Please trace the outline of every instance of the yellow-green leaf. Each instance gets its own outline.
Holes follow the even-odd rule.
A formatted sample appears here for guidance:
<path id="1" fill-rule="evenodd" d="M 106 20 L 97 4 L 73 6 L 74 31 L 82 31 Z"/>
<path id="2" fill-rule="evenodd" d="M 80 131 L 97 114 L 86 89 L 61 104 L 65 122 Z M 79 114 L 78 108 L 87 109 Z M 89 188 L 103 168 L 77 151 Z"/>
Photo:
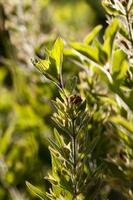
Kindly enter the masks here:
<path id="1" fill-rule="evenodd" d="M 76 43 L 71 43 L 71 47 L 75 49 L 77 51 L 82 54 L 86 57 L 91 61 L 96 62 L 94 63 L 99 63 L 99 52 L 97 48 L 96 47 L 92 47 L 85 44 L 79 43 L 78 43 L 74 42 Z"/>
<path id="2" fill-rule="evenodd" d="M 113 77 L 115 80 L 119 80 L 125 77 L 127 69 L 128 69 L 128 65 L 127 56 L 122 50 L 116 50 L 113 57 L 112 67 L 112 71 Z"/>
<path id="3" fill-rule="evenodd" d="M 51 57 L 56 61 L 56 66 L 58 74 L 60 74 L 61 66 L 62 68 L 63 55 L 64 43 L 62 39 L 60 38 L 58 38 L 55 43 L 51 53 Z"/>
<path id="4" fill-rule="evenodd" d="M 88 34 L 84 40 L 85 44 L 89 45 L 90 44 L 91 44 L 94 39 L 99 32 L 102 28 L 102 27 L 103 26 L 99 25 L 97 26 Z"/>
<path id="5" fill-rule="evenodd" d="M 114 41 L 115 37 L 119 27 L 119 22 L 116 18 L 106 30 L 104 37 L 104 39 L 103 50 L 107 53 L 108 57 L 108 59 L 110 59 L 112 54 Z"/>
<path id="6" fill-rule="evenodd" d="M 33 59 L 32 62 L 37 69 L 43 74 L 47 72 L 46 71 L 48 70 L 50 64 L 49 60 L 37 59 Z"/>
<path id="7" fill-rule="evenodd" d="M 27 181 L 26 180 L 26 184 L 28 188 L 32 193 L 38 197 L 43 200 L 47 199 L 46 198 L 44 194 L 41 190 L 34 186 L 30 183 Z"/>
<path id="8" fill-rule="evenodd" d="M 130 132 L 133 133 L 133 124 L 132 126 L 131 122 L 129 122 L 124 118 L 120 116 L 116 116 L 118 117 L 112 117 L 111 120 L 112 122 L 116 123 L 116 124 L 121 126 Z"/>

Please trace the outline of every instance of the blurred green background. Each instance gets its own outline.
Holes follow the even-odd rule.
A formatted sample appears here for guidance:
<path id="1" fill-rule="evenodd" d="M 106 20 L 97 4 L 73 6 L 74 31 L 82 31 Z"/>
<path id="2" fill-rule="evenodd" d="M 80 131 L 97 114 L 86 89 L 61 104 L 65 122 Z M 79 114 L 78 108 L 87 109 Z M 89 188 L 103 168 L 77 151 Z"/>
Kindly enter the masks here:
<path id="1" fill-rule="evenodd" d="M 50 169 L 51 165 L 50 161 L 50 157 L 48 149 L 47 137 L 51 137 L 53 124 L 51 118 L 54 109 L 51 103 L 51 99 L 54 99 L 58 94 L 57 89 L 43 77 L 33 66 L 30 59 L 36 56 L 41 58 L 45 58 L 45 48 L 51 46 L 56 38 L 60 36 L 67 41 L 82 40 L 91 29 L 97 24 L 103 24 L 104 28 L 106 26 L 105 14 L 101 6 L 100 1 L 94 0 L 29 0 L 1 0 L 0 3 L 0 200 L 26 200 L 35 199 L 27 190 L 25 183 L 26 180 L 40 187 L 44 190 L 47 190 L 49 186 L 44 177 Z M 65 60 L 64 65 L 64 77 L 66 78 L 75 73 L 77 73 L 77 68 L 71 66 L 72 64 Z"/>

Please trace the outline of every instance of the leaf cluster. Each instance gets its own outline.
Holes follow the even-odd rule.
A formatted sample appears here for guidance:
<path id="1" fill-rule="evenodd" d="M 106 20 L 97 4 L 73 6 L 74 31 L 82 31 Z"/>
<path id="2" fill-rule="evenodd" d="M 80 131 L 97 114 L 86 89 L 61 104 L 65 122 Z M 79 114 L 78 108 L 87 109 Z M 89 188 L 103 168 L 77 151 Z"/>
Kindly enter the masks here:
<path id="1" fill-rule="evenodd" d="M 128 10 L 128 14 L 130 15 L 132 5 L 131 1 L 103 1 L 104 8 L 113 16 L 103 36 L 103 43 L 97 39 L 97 35 L 102 27 L 98 26 L 85 38 L 83 42 L 75 42 L 71 43 L 63 51 L 63 40 L 57 39 L 52 50 L 48 51 L 48 59 L 44 60 L 35 61 L 34 64 L 47 78 L 56 84 L 59 89 L 60 97 L 53 101 L 56 111 L 52 118 L 55 123 L 54 139 L 49 139 L 52 164 L 52 169 L 47 178 L 52 185 L 49 193 L 45 195 L 50 199 L 79 200 L 86 199 L 93 200 L 98 199 L 105 199 L 109 196 L 107 188 L 111 191 L 113 189 L 119 191 L 126 199 L 133 199 L 132 170 L 132 163 L 133 153 L 132 149 L 133 117 L 132 115 L 133 109 L 132 99 L 133 93 L 131 85 L 132 79 L 132 64 L 130 55 L 124 50 L 120 48 L 119 43 L 117 39 L 122 35 L 123 25 L 117 16 L 122 15 L 127 16 L 124 10 Z M 63 52 L 65 57 L 71 60 L 76 66 L 82 68 L 77 77 L 70 78 L 67 84 L 64 84 L 62 76 L 62 64 Z M 129 20 L 127 32 L 123 37 L 128 36 L 128 39 L 132 46 L 131 23 Z M 129 53 L 132 54 L 131 48 Z M 57 72 L 53 75 L 54 70 Z M 56 69 L 52 70 L 52 66 Z M 55 64 L 52 63 L 53 59 Z M 34 188 L 31 189 L 35 192 Z"/>

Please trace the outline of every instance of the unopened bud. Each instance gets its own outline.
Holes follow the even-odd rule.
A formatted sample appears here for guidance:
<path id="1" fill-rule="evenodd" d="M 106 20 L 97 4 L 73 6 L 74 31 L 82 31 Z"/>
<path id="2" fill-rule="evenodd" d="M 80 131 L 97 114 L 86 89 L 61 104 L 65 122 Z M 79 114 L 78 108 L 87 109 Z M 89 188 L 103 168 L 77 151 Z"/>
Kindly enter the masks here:
<path id="1" fill-rule="evenodd" d="M 82 100 L 80 96 L 75 94 L 76 95 L 71 95 L 69 98 L 69 102 L 74 104 L 78 104 L 82 102 Z"/>

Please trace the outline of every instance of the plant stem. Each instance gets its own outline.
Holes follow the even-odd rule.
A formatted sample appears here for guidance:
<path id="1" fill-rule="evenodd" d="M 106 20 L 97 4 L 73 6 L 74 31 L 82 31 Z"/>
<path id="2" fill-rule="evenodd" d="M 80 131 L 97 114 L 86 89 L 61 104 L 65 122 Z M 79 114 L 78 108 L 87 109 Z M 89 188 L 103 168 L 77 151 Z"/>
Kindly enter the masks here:
<path id="1" fill-rule="evenodd" d="M 59 79 L 60 79 L 59 83 L 60 81 L 60 86 L 62 90 L 64 88 L 63 77 L 62 79 L 62 75 L 61 73 Z"/>
<path id="2" fill-rule="evenodd" d="M 76 153 L 76 146 L 77 148 L 76 142 L 77 144 L 76 139 L 76 135 L 74 121 L 75 121 L 73 118 L 72 123 L 72 145 L 73 159 L 73 170 L 72 174 L 73 184 L 74 191 L 73 196 L 73 200 L 77 200 L 77 187 L 76 172 L 76 166 L 77 162 Z"/>

